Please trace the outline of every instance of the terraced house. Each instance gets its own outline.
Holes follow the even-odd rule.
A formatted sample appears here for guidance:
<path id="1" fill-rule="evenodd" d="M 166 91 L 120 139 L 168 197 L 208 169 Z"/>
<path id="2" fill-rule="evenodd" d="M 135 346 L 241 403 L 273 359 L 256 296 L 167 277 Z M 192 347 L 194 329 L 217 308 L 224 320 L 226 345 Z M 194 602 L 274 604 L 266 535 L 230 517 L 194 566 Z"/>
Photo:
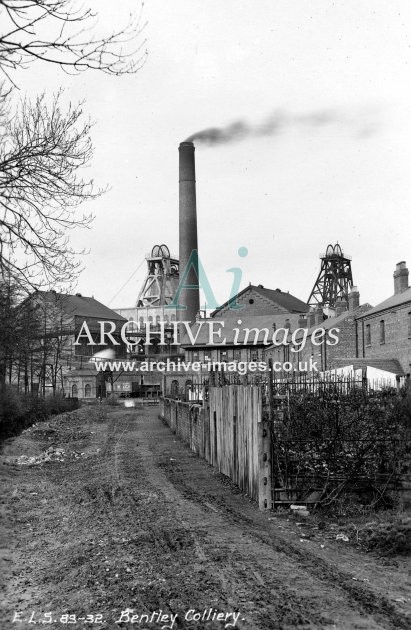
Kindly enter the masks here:
<path id="1" fill-rule="evenodd" d="M 320 307 L 308 314 L 308 332 L 302 330 L 296 337 L 297 345 L 307 333 L 307 341 L 303 350 L 297 353 L 291 351 L 292 345 L 276 347 L 272 346 L 265 351 L 265 357 L 280 361 L 291 361 L 296 368 L 299 361 L 307 361 L 310 357 L 317 362 L 318 370 L 322 372 L 346 368 L 350 368 L 368 379 L 383 379 L 392 384 L 399 384 L 410 378 L 411 368 L 411 289 L 409 285 L 409 273 L 404 260 L 396 265 L 394 273 L 394 294 L 374 307 L 368 304 L 360 305 L 360 295 L 355 286 L 350 292 L 348 309 L 344 303 L 337 303 L 334 316 L 325 319 Z M 333 329 L 338 329 L 338 343 L 331 345 L 329 332 Z M 321 340 L 312 333 L 320 326 L 326 330 Z"/>

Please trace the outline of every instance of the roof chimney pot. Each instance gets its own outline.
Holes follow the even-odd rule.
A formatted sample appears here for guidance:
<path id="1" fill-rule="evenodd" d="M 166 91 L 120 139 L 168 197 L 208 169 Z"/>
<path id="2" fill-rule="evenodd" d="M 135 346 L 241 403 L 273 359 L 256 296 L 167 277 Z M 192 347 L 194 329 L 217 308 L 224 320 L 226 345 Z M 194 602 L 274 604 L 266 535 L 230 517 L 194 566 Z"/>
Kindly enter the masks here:
<path id="1" fill-rule="evenodd" d="M 409 276 L 409 272 L 405 261 L 400 261 L 402 262 L 397 263 L 396 268 L 393 275 L 394 279 L 394 294 L 398 294 L 401 293 L 409 288 L 409 282 L 408 284 Z"/>
<path id="2" fill-rule="evenodd" d="M 360 294 L 358 290 L 357 286 L 352 286 L 349 295 L 348 294 L 349 311 L 353 311 L 359 307 L 360 305 Z"/>

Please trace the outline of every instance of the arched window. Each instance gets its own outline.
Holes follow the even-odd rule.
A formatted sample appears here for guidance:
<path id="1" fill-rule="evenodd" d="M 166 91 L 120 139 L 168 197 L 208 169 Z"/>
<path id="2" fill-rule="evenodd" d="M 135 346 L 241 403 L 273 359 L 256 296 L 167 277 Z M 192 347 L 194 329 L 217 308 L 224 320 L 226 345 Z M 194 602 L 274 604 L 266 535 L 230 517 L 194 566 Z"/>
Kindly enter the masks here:
<path id="1" fill-rule="evenodd" d="M 145 326 L 144 325 L 144 317 L 140 316 L 139 319 L 140 328 L 141 327 Z"/>
<path id="2" fill-rule="evenodd" d="M 78 388 L 76 384 L 73 384 L 71 389 L 71 393 L 73 398 L 77 398 L 78 396 Z"/>
<path id="3" fill-rule="evenodd" d="M 171 389 L 170 393 L 172 398 L 177 398 L 178 396 L 179 385 L 177 380 L 173 380 L 171 384 Z"/>
<path id="4" fill-rule="evenodd" d="M 86 398 L 89 397 L 91 397 L 91 386 L 90 384 L 86 384 L 84 390 L 84 394 Z"/>
<path id="5" fill-rule="evenodd" d="M 156 316 L 156 325 L 160 325 L 161 318 L 160 316 Z"/>
<path id="6" fill-rule="evenodd" d="M 169 323 L 169 319 L 168 315 L 165 315 L 164 317 L 164 321 L 165 323 Z"/>
<path id="7" fill-rule="evenodd" d="M 171 321 L 176 321 L 176 317 L 173 313 L 171 316 Z"/>

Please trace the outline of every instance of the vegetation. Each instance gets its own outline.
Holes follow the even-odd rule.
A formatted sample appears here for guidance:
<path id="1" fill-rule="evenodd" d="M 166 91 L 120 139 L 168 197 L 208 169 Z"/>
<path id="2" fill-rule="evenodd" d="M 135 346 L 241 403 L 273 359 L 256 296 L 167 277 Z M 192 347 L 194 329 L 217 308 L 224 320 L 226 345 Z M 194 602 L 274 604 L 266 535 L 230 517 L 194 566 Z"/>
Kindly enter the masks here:
<path id="1" fill-rule="evenodd" d="M 79 404 L 77 399 L 64 398 L 60 396 L 52 396 L 44 398 L 40 397 L 36 397 L 29 394 L 24 395 L 16 391 L 14 387 L 0 383 L 0 441 L 12 436 L 16 435 L 26 428 L 37 422 L 43 421 L 53 415 L 58 414 L 78 408 Z"/>
<path id="2" fill-rule="evenodd" d="M 277 486 L 285 489 L 297 501 L 310 501 L 325 508 L 337 509 L 350 495 L 355 497 L 354 503 L 360 509 L 365 505 L 376 507 L 391 507 L 395 501 L 395 493 L 405 475 L 409 473 L 410 463 L 411 394 L 405 389 L 398 393 L 394 390 L 370 393 L 362 389 L 353 389 L 347 392 L 331 386 L 322 392 L 293 393 L 290 397 L 282 420 L 276 419 L 274 426 L 274 457 Z"/>
<path id="3" fill-rule="evenodd" d="M 356 537 L 359 543 L 368 550 L 373 551 L 378 551 L 388 555 L 400 554 L 409 555 L 411 552 L 411 517 L 401 514 L 397 514 L 389 516 L 381 521 L 373 520 L 360 527 L 356 528 Z"/>

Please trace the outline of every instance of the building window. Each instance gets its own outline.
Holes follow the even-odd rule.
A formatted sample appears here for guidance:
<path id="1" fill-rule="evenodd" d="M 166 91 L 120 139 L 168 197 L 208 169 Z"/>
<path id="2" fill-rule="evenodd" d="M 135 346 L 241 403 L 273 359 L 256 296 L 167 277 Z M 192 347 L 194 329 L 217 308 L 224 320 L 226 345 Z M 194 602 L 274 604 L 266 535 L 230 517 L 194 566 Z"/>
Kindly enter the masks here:
<path id="1" fill-rule="evenodd" d="M 78 396 L 78 388 L 76 384 L 73 384 L 72 387 L 72 396 L 73 398 L 77 398 Z"/>
<path id="2" fill-rule="evenodd" d="M 250 360 L 254 362 L 257 361 L 258 361 L 259 356 L 258 349 L 251 349 L 250 352 Z"/>
<path id="3" fill-rule="evenodd" d="M 200 361 L 200 351 L 198 350 L 193 350 L 192 353 L 192 358 L 193 362 L 197 362 Z"/>
<path id="4" fill-rule="evenodd" d="M 86 384 L 84 389 L 84 393 L 86 398 L 91 397 L 91 386 L 90 384 Z"/>
<path id="5" fill-rule="evenodd" d="M 236 348 L 236 349 L 233 350 L 233 357 L 234 361 L 241 361 L 241 349 Z"/>
<path id="6" fill-rule="evenodd" d="M 366 345 L 371 345 L 371 325 L 369 324 L 366 325 L 365 335 Z"/>
<path id="7" fill-rule="evenodd" d="M 382 320 L 380 322 L 380 344 L 384 344 L 385 342 L 385 322 L 386 321 Z"/>
<path id="8" fill-rule="evenodd" d="M 285 328 L 291 330 L 291 324 L 289 319 L 286 319 L 285 322 Z"/>
<path id="9" fill-rule="evenodd" d="M 227 362 L 228 358 L 228 351 L 226 350 L 220 350 L 220 356 L 219 358 L 220 362 Z"/>
<path id="10" fill-rule="evenodd" d="M 411 312 L 409 312 L 408 315 L 408 338 L 411 338 Z"/>

